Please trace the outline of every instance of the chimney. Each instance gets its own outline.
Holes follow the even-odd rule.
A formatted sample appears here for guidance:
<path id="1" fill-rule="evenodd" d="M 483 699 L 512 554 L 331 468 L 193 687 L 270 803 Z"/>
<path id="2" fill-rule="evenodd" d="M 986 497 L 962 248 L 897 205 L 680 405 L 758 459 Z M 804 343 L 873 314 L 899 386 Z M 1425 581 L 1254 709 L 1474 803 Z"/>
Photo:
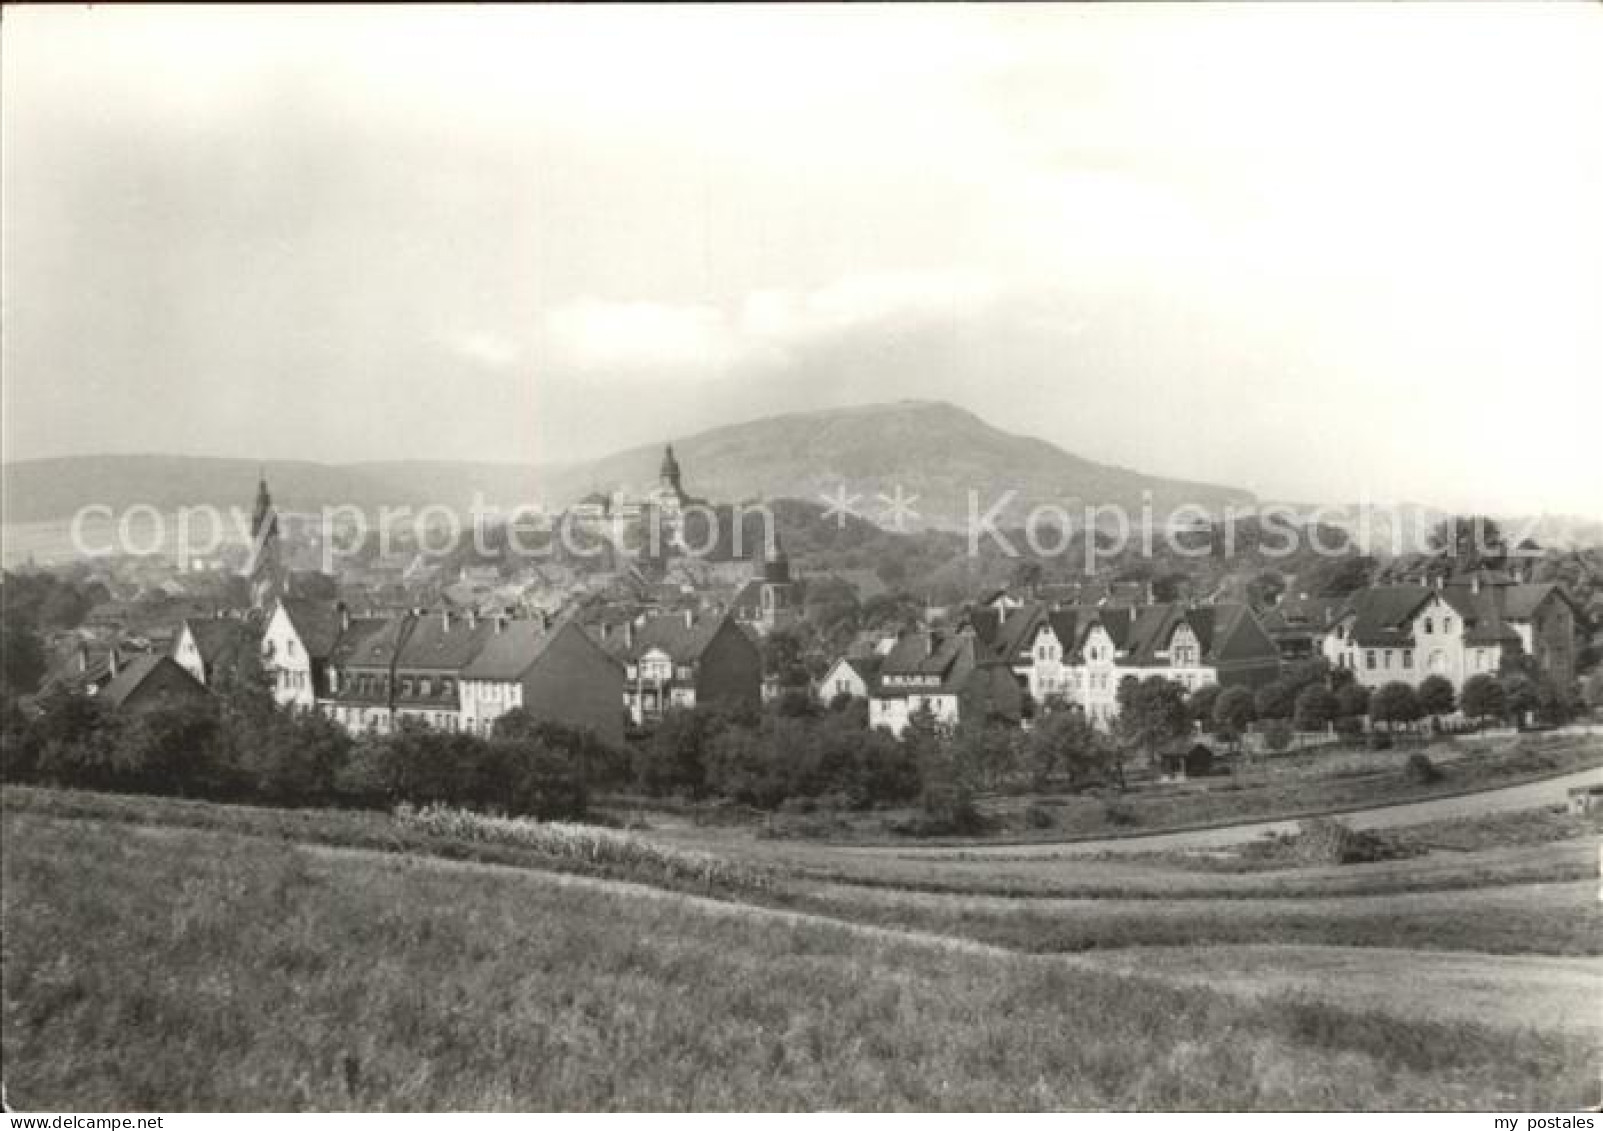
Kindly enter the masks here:
<path id="1" fill-rule="evenodd" d="M 110 675 L 117 676 L 120 666 L 120 659 L 118 647 L 114 644 L 109 650 L 108 655 L 108 670 Z"/>
<path id="2" fill-rule="evenodd" d="M 451 629 L 452 623 L 451 613 L 448 607 L 441 610 L 442 626 L 443 630 L 448 633 Z"/>
<path id="3" fill-rule="evenodd" d="M 1471 592 L 1478 595 L 1481 591 L 1482 587 L 1482 580 L 1480 572 L 1478 571 L 1471 576 Z"/>
<path id="4" fill-rule="evenodd" d="M 471 607 L 467 610 L 466 619 L 467 626 L 471 631 L 477 628 L 477 608 Z"/>
<path id="5" fill-rule="evenodd" d="M 349 607 L 342 602 L 337 605 L 339 616 L 341 631 L 349 631 L 351 619 Z"/>
<path id="6" fill-rule="evenodd" d="M 622 626 L 625 648 L 633 648 L 634 633 L 633 632 L 634 626 L 632 620 L 626 620 Z"/>
<path id="7" fill-rule="evenodd" d="M 89 656 L 87 644 L 80 643 L 78 650 L 78 671 L 82 673 L 87 671 L 88 667 Z"/>
<path id="8" fill-rule="evenodd" d="M 685 624 L 686 628 L 690 629 L 694 627 L 695 612 L 693 608 L 688 608 L 684 610 Z"/>

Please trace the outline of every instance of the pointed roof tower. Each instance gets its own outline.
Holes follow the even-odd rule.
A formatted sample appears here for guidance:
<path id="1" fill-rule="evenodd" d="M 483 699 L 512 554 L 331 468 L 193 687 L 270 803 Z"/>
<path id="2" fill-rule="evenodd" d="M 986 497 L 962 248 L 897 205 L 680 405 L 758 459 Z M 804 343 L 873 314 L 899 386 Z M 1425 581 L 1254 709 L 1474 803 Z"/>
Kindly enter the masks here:
<path id="1" fill-rule="evenodd" d="M 661 465 L 659 474 L 662 482 L 673 489 L 677 493 L 682 493 L 681 480 L 681 471 L 671 444 L 666 444 L 664 457 Z"/>

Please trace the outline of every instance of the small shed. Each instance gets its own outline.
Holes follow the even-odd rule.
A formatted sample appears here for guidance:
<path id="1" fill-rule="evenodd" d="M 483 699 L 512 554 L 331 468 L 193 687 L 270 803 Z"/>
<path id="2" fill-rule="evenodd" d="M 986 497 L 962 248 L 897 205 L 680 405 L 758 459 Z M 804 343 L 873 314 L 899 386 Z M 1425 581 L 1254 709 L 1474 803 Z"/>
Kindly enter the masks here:
<path id="1" fill-rule="evenodd" d="M 1189 778 L 1206 776 L 1212 772 L 1215 760 L 1214 752 L 1208 745 L 1192 740 L 1181 740 L 1167 746 L 1160 753 L 1160 767 L 1162 775 L 1172 780 L 1185 780 Z"/>
<path id="2" fill-rule="evenodd" d="M 1580 815 L 1603 812 L 1603 783 L 1572 787 L 1568 792 L 1570 813 Z"/>

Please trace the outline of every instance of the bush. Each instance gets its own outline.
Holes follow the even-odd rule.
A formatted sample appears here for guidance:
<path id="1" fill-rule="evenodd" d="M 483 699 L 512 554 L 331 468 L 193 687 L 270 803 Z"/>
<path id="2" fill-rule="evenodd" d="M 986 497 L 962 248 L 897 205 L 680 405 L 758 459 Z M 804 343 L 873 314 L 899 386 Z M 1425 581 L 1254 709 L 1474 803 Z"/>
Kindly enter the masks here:
<path id="1" fill-rule="evenodd" d="M 1109 798 L 1103 802 L 1103 817 L 1108 825 L 1116 827 L 1126 827 L 1135 825 L 1137 821 L 1136 815 L 1127 803 L 1118 798 Z"/>
<path id="2" fill-rule="evenodd" d="M 1038 804 L 1032 804 L 1024 811 L 1025 822 L 1028 827 L 1034 829 L 1048 829 L 1055 828 L 1057 824 L 1056 816 L 1048 809 Z"/>
<path id="3" fill-rule="evenodd" d="M 1261 733 L 1264 746 L 1267 750 L 1277 753 L 1285 751 L 1291 746 L 1294 736 L 1291 726 L 1282 719 L 1276 718 L 1265 723 L 1262 728 Z"/>
<path id="4" fill-rule="evenodd" d="M 1415 751 L 1408 756 L 1404 768 L 1404 779 L 1413 784 L 1428 784 L 1439 780 L 1442 776 L 1441 772 L 1423 751 Z"/>
<path id="5" fill-rule="evenodd" d="M 1296 860 L 1308 865 L 1366 863 L 1395 858 L 1401 853 L 1389 842 L 1375 833 L 1353 830 L 1341 822 L 1331 818 L 1315 818 L 1299 822 L 1298 831 L 1290 841 L 1291 853 Z"/>

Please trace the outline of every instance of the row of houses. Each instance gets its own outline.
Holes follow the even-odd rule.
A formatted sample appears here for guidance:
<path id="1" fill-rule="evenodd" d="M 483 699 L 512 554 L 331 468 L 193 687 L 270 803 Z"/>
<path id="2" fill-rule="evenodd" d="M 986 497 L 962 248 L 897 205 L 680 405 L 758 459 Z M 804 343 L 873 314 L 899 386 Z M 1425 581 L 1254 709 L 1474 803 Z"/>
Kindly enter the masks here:
<path id="1" fill-rule="evenodd" d="M 984 717 L 1019 720 L 1027 701 L 1042 703 L 1055 699 L 1080 707 L 1095 726 L 1110 727 L 1118 712 L 1117 690 L 1124 679 L 1161 675 L 1192 689 L 1212 684 L 1261 684 L 1277 677 L 1283 660 L 1278 647 L 1245 604 L 1168 603 L 1079 605 L 999 599 L 967 613 L 952 632 L 924 631 L 906 634 L 881 651 L 840 658 L 820 682 L 817 694 L 827 702 L 842 694 L 868 699 L 871 724 L 901 733 L 913 713 L 927 709 L 940 724 L 953 725 L 973 711 Z"/>
<path id="2" fill-rule="evenodd" d="M 1344 597 L 1291 599 L 1261 614 L 1240 602 L 1139 602 L 1108 592 L 1096 604 L 1070 604 L 998 594 L 964 616 L 953 631 L 919 631 L 837 660 L 815 689 L 824 703 L 844 695 L 868 700 L 871 723 L 901 733 L 913 713 L 927 708 L 941 724 L 954 724 L 974 710 L 991 717 L 1019 718 L 1025 702 L 1057 699 L 1081 708 L 1092 723 L 1107 729 L 1118 716 L 1118 687 L 1128 677 L 1163 676 L 1191 691 L 1208 685 L 1256 687 L 1275 679 L 1287 661 L 1321 656 L 1371 689 L 1397 680 L 1414 686 L 1438 674 L 1459 690 L 1472 675 L 1496 673 L 1520 656 L 1563 685 L 1574 679 L 1584 614 L 1562 585 L 1520 582 L 1502 571 L 1476 570 L 1426 583 L 1366 587 Z"/>
<path id="3" fill-rule="evenodd" d="M 729 615 L 699 617 L 694 611 L 603 622 L 592 632 L 575 612 L 555 620 L 482 617 L 442 610 L 377 617 L 354 616 L 340 603 L 281 599 L 269 617 L 260 643 L 278 703 L 323 712 L 353 732 L 388 732 L 409 718 L 442 730 L 488 733 L 500 717 L 519 707 L 540 718 L 589 729 L 610 740 L 621 741 L 626 719 L 644 725 L 671 708 L 722 702 L 758 704 L 762 695 L 761 655 L 753 637 Z"/>

